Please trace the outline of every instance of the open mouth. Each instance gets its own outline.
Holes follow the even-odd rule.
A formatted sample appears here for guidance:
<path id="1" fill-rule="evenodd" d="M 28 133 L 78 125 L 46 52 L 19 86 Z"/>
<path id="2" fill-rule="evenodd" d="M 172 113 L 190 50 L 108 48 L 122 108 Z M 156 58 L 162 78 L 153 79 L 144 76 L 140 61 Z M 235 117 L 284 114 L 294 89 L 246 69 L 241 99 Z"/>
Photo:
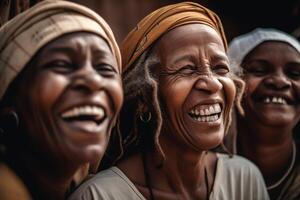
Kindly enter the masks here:
<path id="1" fill-rule="evenodd" d="M 275 96 L 265 96 L 267 97 L 263 97 L 261 100 L 263 103 L 268 104 L 275 104 L 284 105 L 288 105 L 289 103 L 288 99 L 284 98 L 285 97 Z"/>
<path id="2" fill-rule="evenodd" d="M 105 118 L 105 112 L 103 108 L 98 106 L 97 106 L 83 105 L 85 106 L 80 106 L 74 107 L 68 110 L 64 111 L 61 115 L 61 116 L 65 121 L 72 122 L 83 122 L 87 123 L 94 124 L 94 126 L 99 126 L 101 123 Z"/>
<path id="3" fill-rule="evenodd" d="M 188 113 L 191 118 L 199 122 L 213 122 L 217 121 L 220 117 L 221 116 L 222 108 L 220 103 L 214 103 L 216 104 L 202 105 L 196 106 L 189 111 L 189 113 Z"/>

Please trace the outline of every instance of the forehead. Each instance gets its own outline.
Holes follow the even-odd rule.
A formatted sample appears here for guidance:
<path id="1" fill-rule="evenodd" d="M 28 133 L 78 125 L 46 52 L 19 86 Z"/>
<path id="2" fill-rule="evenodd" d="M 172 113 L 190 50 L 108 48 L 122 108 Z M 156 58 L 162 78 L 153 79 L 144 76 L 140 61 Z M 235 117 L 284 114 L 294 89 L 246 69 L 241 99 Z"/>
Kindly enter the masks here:
<path id="1" fill-rule="evenodd" d="M 161 37 L 156 44 L 156 50 L 159 57 L 163 60 L 167 60 L 178 59 L 178 57 L 185 57 L 192 56 L 200 58 L 204 56 L 209 59 L 215 56 L 227 58 L 226 55 L 222 39 L 215 29 L 207 25 L 201 24 L 187 24 L 173 29 Z"/>
<path id="2" fill-rule="evenodd" d="M 257 57 L 270 57 L 271 60 L 275 59 L 274 54 L 276 53 L 280 55 L 280 57 L 287 57 L 287 58 L 291 56 L 291 60 L 294 56 L 294 58 L 299 58 L 300 54 L 294 47 L 289 44 L 285 42 L 277 41 L 266 41 L 260 44 L 256 47 L 246 56 L 244 60 L 246 60 Z"/>
<path id="3" fill-rule="evenodd" d="M 195 44 L 203 46 L 207 46 L 209 44 L 213 44 L 224 50 L 224 46 L 222 40 L 220 36 L 217 32 L 216 30 L 209 26 L 204 24 L 186 24 L 188 25 L 183 25 L 175 28 L 171 30 L 165 34 L 158 40 L 157 45 L 157 47 L 174 49 L 174 47 L 186 46 Z"/>
<path id="4" fill-rule="evenodd" d="M 111 50 L 108 44 L 105 39 L 104 39 L 100 36 L 92 33 L 84 32 L 80 32 L 76 33 L 70 33 L 57 38 L 44 46 L 39 52 L 48 51 L 53 49 L 68 48 L 76 50 L 82 50 L 88 48 L 94 49 L 95 50 L 102 51 L 107 53 L 110 52 L 111 54 Z"/>

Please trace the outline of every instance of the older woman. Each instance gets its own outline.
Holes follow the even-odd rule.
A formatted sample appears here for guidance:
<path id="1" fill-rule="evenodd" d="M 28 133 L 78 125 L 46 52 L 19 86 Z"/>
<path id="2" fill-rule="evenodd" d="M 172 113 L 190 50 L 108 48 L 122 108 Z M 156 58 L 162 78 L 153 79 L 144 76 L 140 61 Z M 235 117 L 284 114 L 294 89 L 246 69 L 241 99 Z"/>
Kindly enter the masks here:
<path id="1" fill-rule="evenodd" d="M 15 18 L 0 29 L 0 68 L 1 138 L 0 143 L 5 146 L 0 165 L 0 199 L 64 199 L 71 185 L 73 180 L 77 180 L 77 175 L 83 173 L 80 178 L 85 177 L 88 163 L 96 169 L 99 161 L 104 153 L 109 139 L 110 133 L 122 104 L 123 96 L 120 74 L 121 64 L 120 53 L 110 28 L 102 18 L 88 8 L 69 2 L 53 0 L 48 0 L 38 4 Z"/>
<path id="2" fill-rule="evenodd" d="M 296 39 L 290 35 L 274 29 L 257 29 L 249 33 L 240 36 L 234 39 L 230 45 L 228 53 L 233 71 L 245 80 L 246 84 L 246 89 L 243 100 L 243 104 L 245 117 L 237 113 L 237 134 L 232 132 L 231 144 L 227 147 L 234 152 L 251 160 L 258 166 L 262 173 L 268 189 L 271 199 L 300 199 L 300 166 L 299 143 L 293 139 L 293 130 L 300 119 L 300 45 Z"/>
<path id="3" fill-rule="evenodd" d="M 226 53 L 226 41 L 220 20 L 213 12 L 198 4 L 186 2 L 163 7 L 146 16 L 126 38 L 122 47 L 125 103 L 120 116 L 120 128 L 124 154 L 115 166 L 101 172 L 93 178 L 89 180 L 72 195 L 70 199 L 114 199 L 118 200 L 155 199 L 269 199 L 261 176 L 257 168 L 248 161 L 237 156 L 231 158 L 227 155 L 214 153 L 209 150 L 217 146 L 221 143 L 229 124 L 229 117 L 236 93 L 234 82 L 229 76 L 229 65 Z"/>

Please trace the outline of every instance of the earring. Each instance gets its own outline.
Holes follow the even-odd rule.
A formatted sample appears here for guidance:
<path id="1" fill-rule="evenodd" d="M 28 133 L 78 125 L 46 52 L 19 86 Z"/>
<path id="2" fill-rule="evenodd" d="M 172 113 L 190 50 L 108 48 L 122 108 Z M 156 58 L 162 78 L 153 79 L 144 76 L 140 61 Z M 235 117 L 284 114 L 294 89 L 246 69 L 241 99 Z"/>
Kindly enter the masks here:
<path id="1" fill-rule="evenodd" d="M 18 115 L 15 110 L 11 109 L 8 109 L 4 111 L 1 115 L 1 124 L 0 133 L 4 133 L 7 127 L 11 127 L 18 128 L 20 123 Z"/>
<path id="2" fill-rule="evenodd" d="M 141 113 L 139 116 L 141 121 L 145 123 L 147 123 L 151 120 L 152 114 L 151 116 L 151 112 L 144 112 L 146 113 Z"/>

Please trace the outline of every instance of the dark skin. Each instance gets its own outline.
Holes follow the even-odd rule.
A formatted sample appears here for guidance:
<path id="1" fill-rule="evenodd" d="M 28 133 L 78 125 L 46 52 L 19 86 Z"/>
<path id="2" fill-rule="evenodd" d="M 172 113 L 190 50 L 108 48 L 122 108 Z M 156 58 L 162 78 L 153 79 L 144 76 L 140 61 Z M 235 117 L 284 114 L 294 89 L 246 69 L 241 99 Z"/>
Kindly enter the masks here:
<path id="1" fill-rule="evenodd" d="M 90 163 L 96 167 L 101 159 L 106 149 L 110 134 L 123 100 L 123 94 L 120 73 L 114 56 L 105 40 L 99 36 L 89 33 L 73 33 L 61 37 L 51 42 L 41 49 L 26 68 L 18 87 L 13 106 L 20 118 L 20 127 L 17 134 L 25 134 L 26 141 L 22 150 L 14 153 L 13 167 L 24 180 L 34 198 L 41 199 L 64 199 L 74 175 L 83 166 Z"/>
<path id="2" fill-rule="evenodd" d="M 226 76 L 229 71 L 228 62 L 222 41 L 216 31 L 208 26 L 200 24 L 191 24 L 178 27 L 172 30 L 161 37 L 156 44 L 154 51 L 155 51 L 161 63 L 154 70 L 154 76 L 158 79 L 159 85 L 159 98 L 163 107 L 163 123 L 162 131 L 160 135 L 160 143 L 165 154 L 166 159 L 161 168 L 157 167 L 160 162 L 159 156 L 154 150 L 146 152 L 147 157 L 146 166 L 150 179 L 155 199 L 207 199 L 208 195 L 207 190 L 212 191 L 217 161 L 216 153 L 206 151 L 219 145 L 224 137 L 224 122 L 226 118 L 224 109 L 232 106 L 235 93 L 235 89 L 233 81 Z M 141 154 L 136 154 L 120 162 L 118 166 L 129 178 L 146 198 L 150 200 L 150 194 L 145 182 L 144 171 L 142 161 Z M 211 118 L 207 118 L 205 114 L 196 116 L 194 112 L 203 112 L 211 106 L 216 106 L 216 110 L 221 109 L 215 117 Z M 208 172 L 208 184 L 205 183 L 204 170 L 206 168 Z"/>
<path id="3" fill-rule="evenodd" d="M 238 131 L 244 134 L 238 134 L 237 143 L 238 153 L 253 161 L 260 169 L 266 182 L 267 186 L 272 185 L 282 177 L 290 166 L 292 157 L 293 129 L 300 120 L 300 54 L 292 47 L 285 43 L 272 41 L 262 43 L 246 56 L 242 65 L 245 70 L 244 79 L 246 83 L 246 87 L 245 96 L 243 100 L 243 106 L 245 109 L 245 118 L 239 116 Z M 269 191 L 270 197 L 275 198 L 279 193 L 282 187 L 278 187 Z M 275 96 L 277 100 L 273 99 Z"/>

